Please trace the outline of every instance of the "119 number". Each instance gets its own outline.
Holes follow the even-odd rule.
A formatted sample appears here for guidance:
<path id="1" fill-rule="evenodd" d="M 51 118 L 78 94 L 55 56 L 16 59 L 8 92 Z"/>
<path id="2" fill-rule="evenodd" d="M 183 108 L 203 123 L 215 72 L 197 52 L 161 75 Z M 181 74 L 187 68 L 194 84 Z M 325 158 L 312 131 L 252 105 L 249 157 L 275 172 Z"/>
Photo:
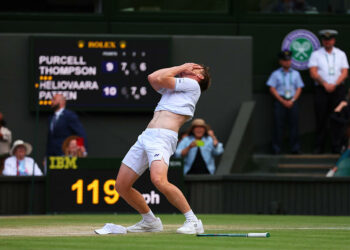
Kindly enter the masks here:
<path id="1" fill-rule="evenodd" d="M 115 189 L 114 188 L 115 184 L 115 180 L 111 179 L 110 179 L 103 183 L 103 189 L 106 196 L 104 196 L 104 200 L 106 203 L 111 205 L 116 203 L 119 199 L 119 195 Z M 78 179 L 71 187 L 71 191 L 76 191 L 76 203 L 79 204 L 83 204 L 83 196 L 84 186 L 83 179 Z M 91 183 L 87 185 L 87 191 L 92 191 L 92 204 L 99 204 L 99 181 L 98 179 L 94 179 Z"/>

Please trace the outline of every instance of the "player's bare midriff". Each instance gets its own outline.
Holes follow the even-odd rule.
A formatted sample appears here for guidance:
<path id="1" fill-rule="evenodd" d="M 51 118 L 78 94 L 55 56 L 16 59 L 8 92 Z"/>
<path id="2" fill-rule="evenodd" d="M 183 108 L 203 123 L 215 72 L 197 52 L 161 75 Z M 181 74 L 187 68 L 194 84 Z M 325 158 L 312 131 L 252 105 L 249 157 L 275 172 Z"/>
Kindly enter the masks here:
<path id="1" fill-rule="evenodd" d="M 168 111 L 162 110 L 154 112 L 153 118 L 148 125 L 147 128 L 162 128 L 172 130 L 176 132 L 178 132 L 181 126 L 188 120 L 189 116 L 181 115 L 173 113 Z"/>

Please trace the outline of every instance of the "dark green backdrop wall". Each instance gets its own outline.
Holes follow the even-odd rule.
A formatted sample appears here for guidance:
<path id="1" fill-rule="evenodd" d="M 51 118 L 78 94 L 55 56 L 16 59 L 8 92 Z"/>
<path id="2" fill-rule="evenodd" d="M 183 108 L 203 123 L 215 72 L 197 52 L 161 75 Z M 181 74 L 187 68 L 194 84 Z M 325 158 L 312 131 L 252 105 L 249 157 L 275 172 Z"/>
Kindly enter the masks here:
<path id="1" fill-rule="evenodd" d="M 276 56 L 281 47 L 282 40 L 291 31 L 297 29 L 307 29 L 317 34 L 318 30 L 326 28 L 333 28 L 339 31 L 337 45 L 346 52 L 350 52 L 350 19 L 348 14 L 325 13 L 317 14 L 269 14 L 258 12 L 259 1 L 248 1 L 228 0 L 229 5 L 227 13 L 137 13 L 117 12 L 115 8 L 115 1 L 103 0 L 103 9 L 101 14 L 55 14 L 35 13 L 28 14 L 20 13 L 0 13 L 0 37 L 2 57 L 0 61 L 1 68 L 1 95 L 6 95 L 3 91 L 9 91 L 13 97 L 11 105 L 11 110 L 22 101 L 15 101 L 15 92 L 19 92 L 18 85 L 8 85 L 12 81 L 26 82 L 28 74 L 21 74 L 26 67 L 26 40 L 29 33 L 49 34 L 53 33 L 64 34 L 136 34 L 157 35 L 155 34 L 182 36 L 209 36 L 213 39 L 221 39 L 225 36 L 248 36 L 252 38 L 248 44 L 253 50 L 244 54 L 237 53 L 236 45 L 228 46 L 229 42 L 225 43 L 226 48 L 220 47 L 222 43 L 211 44 L 212 55 L 208 56 L 210 60 L 209 64 L 213 69 L 213 75 L 235 86 L 237 92 L 243 91 L 237 87 L 247 86 L 236 77 L 227 73 L 242 68 L 238 61 L 248 58 L 252 61 L 250 73 L 241 70 L 239 75 L 250 74 L 243 77 L 251 79 L 252 85 L 251 90 L 252 98 L 256 103 L 253 115 L 253 132 L 255 152 L 268 152 L 271 139 L 272 125 L 272 99 L 265 84 L 270 73 L 278 67 Z M 124 152 L 128 146 L 136 137 L 136 131 L 140 131 L 146 124 L 151 115 L 141 115 L 137 117 L 123 115 L 105 116 L 105 114 L 98 114 L 80 113 L 83 119 L 89 122 L 101 116 L 100 123 L 110 122 L 115 128 L 105 131 L 118 141 L 113 147 L 115 151 Z M 307 152 L 311 150 L 312 136 L 314 129 L 313 102 L 312 98 L 313 84 L 307 71 L 302 71 L 302 76 L 306 86 L 300 99 L 300 133 L 303 139 L 303 151 Z M 225 142 L 227 134 L 224 128 L 231 125 L 234 119 L 234 114 L 223 125 L 218 111 L 209 120 Z M 209 50 L 201 43 L 188 49 L 188 53 L 174 53 L 174 63 L 185 61 L 188 55 L 199 53 L 206 54 Z M 126 138 L 118 136 L 118 130 L 125 127 L 130 128 L 131 135 Z M 204 95 L 200 105 L 205 105 L 205 111 L 211 106 Z M 29 121 L 31 117 L 30 113 L 20 114 L 24 121 Z M 223 102 L 220 96 L 211 97 L 214 102 Z M 10 125 L 12 118 L 15 114 L 11 111 L 7 115 Z M 221 69 L 221 64 L 226 64 L 229 68 L 227 72 Z M 8 103 L 8 99 L 3 99 L 0 109 L 4 111 L 3 105 Z M 209 95 L 220 93 L 214 86 Z M 28 130 L 33 131 L 33 124 L 27 123 Z M 241 95 L 234 93 L 234 98 L 238 101 Z M 204 112 L 199 108 L 197 114 L 202 116 Z M 106 152 L 112 152 L 113 148 L 108 148 Z M 27 91 L 27 85 L 20 89 Z M 16 49 L 16 59 L 12 56 Z M 25 97 L 25 92 L 17 95 Z M 40 123 L 43 128 L 44 117 Z M 129 124 L 129 120 L 138 122 Z M 222 86 L 221 80 L 217 86 Z M 103 137 L 96 134 L 96 138 Z"/>
<path id="2" fill-rule="evenodd" d="M 172 65 L 176 65 L 191 61 L 204 63 L 212 67 L 213 84 L 209 91 L 203 94 L 197 106 L 195 117 L 202 117 L 210 124 L 216 132 L 218 137 L 225 143 L 230 132 L 239 108 L 242 101 L 252 100 L 251 67 L 252 61 L 252 42 L 250 37 L 190 36 L 172 36 Z M 37 134 L 37 161 L 41 162 L 44 156 L 47 130 L 47 119 L 48 113 L 40 113 L 39 122 L 36 128 L 35 113 L 29 111 L 28 102 L 29 104 L 28 52 L 29 48 L 28 41 L 29 34 L 0 34 L 0 94 L 0 111 L 3 112 L 8 122 L 8 127 L 12 130 L 14 139 L 22 139 L 33 144 L 36 140 Z M 78 114 L 87 132 L 89 144 L 89 155 L 95 157 L 122 157 L 147 125 L 153 113 L 140 113 L 136 114 L 84 112 Z"/>

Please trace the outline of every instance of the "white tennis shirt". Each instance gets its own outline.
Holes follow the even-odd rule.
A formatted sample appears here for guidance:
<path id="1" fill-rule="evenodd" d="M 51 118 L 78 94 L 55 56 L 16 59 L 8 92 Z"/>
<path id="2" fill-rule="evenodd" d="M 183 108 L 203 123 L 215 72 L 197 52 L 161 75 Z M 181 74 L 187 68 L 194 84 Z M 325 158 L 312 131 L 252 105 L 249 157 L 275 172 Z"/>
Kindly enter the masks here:
<path id="1" fill-rule="evenodd" d="M 155 109 L 155 112 L 161 110 L 165 110 L 177 114 L 189 116 L 192 118 L 194 114 L 196 103 L 198 102 L 201 92 L 198 82 L 192 79 L 188 78 L 176 78 L 175 89 L 169 89 L 163 88 L 158 91 L 162 96 L 160 101 Z"/>
<path id="2" fill-rule="evenodd" d="M 345 68 L 349 68 L 349 66 L 346 54 L 341 50 L 335 47 L 334 46 L 331 53 L 327 52 L 324 47 L 322 47 L 311 54 L 308 65 L 309 68 L 313 67 L 317 67 L 317 72 L 326 82 L 330 84 L 334 84 L 341 74 L 341 70 Z"/>

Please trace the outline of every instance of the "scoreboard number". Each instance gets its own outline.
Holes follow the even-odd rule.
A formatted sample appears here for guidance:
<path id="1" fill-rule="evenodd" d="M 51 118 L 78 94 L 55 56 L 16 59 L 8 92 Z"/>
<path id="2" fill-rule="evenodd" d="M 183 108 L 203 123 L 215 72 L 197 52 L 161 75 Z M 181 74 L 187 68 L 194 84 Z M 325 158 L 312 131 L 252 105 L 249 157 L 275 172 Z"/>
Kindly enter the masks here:
<path id="1" fill-rule="evenodd" d="M 103 95 L 106 97 L 116 97 L 117 95 L 117 87 L 115 86 L 104 86 L 103 89 Z"/>
<path id="2" fill-rule="evenodd" d="M 116 203 L 119 199 L 119 195 L 115 189 L 114 188 L 115 184 L 115 180 L 111 179 L 106 180 L 103 185 L 103 190 L 105 195 L 104 198 L 104 202 L 109 205 L 112 205 Z M 83 205 L 84 203 L 84 195 L 83 197 L 84 191 L 84 183 L 83 179 L 78 179 L 76 182 L 71 185 L 71 191 L 76 192 L 76 204 Z M 92 193 L 92 204 L 97 205 L 100 203 L 99 194 L 99 187 L 100 189 L 99 182 L 100 184 L 99 179 L 94 179 L 93 181 L 86 186 L 87 191 L 91 191 Z"/>

